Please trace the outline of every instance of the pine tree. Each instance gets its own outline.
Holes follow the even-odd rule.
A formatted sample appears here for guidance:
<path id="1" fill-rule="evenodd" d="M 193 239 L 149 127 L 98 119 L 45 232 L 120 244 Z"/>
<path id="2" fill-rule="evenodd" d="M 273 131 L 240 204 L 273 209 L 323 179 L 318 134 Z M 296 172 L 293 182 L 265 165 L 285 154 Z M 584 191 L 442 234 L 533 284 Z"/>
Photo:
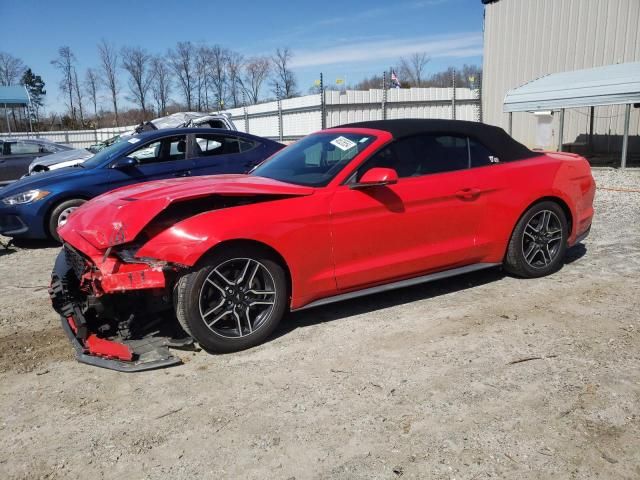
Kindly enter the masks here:
<path id="1" fill-rule="evenodd" d="M 21 84 L 25 86 L 29 94 L 31 102 L 31 112 L 32 120 L 37 123 L 39 120 L 39 112 L 44 104 L 44 96 L 46 95 L 45 84 L 40 75 L 35 75 L 30 68 L 27 68 L 22 77 Z"/>

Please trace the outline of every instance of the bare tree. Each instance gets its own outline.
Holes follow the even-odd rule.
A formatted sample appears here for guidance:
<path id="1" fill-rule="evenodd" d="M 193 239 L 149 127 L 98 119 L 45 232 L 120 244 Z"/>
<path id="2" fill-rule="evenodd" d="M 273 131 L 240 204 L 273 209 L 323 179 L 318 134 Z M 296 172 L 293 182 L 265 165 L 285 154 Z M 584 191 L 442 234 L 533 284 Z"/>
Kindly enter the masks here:
<path id="1" fill-rule="evenodd" d="M 90 99 L 94 109 L 94 116 L 97 117 L 97 108 L 99 85 L 99 78 L 97 72 L 91 68 L 86 69 L 84 85 L 86 93 L 87 93 Z"/>
<path id="2" fill-rule="evenodd" d="M 171 79 L 171 72 L 168 66 L 162 57 L 156 57 L 152 59 L 153 79 L 151 90 L 160 116 L 165 114 L 170 93 Z"/>
<path id="3" fill-rule="evenodd" d="M 237 52 L 229 51 L 229 53 L 226 66 L 227 72 L 226 78 L 229 95 L 234 108 L 240 106 L 241 88 L 241 80 L 243 61 L 243 56 Z"/>
<path id="4" fill-rule="evenodd" d="M 62 78 L 60 81 L 59 88 L 63 94 L 68 96 L 68 101 L 69 115 L 74 123 L 76 120 L 76 111 L 74 103 L 74 78 L 76 58 L 69 46 L 63 46 L 58 49 L 58 57 L 50 62 L 62 73 Z"/>
<path id="5" fill-rule="evenodd" d="M 178 84 L 184 97 L 188 110 L 192 109 L 192 101 L 194 84 L 195 70 L 195 50 L 193 44 L 189 41 L 185 42 L 178 42 L 175 50 L 169 50 L 169 63 L 175 74 L 178 80 Z"/>
<path id="6" fill-rule="evenodd" d="M 401 77 L 410 83 L 413 87 L 420 87 L 424 86 L 424 70 L 430 59 L 425 52 L 419 53 L 412 53 L 408 58 L 402 57 L 400 60 L 400 64 L 399 69 Z"/>
<path id="7" fill-rule="evenodd" d="M 383 77 L 380 75 L 373 75 L 370 77 L 365 78 L 355 85 L 354 87 L 356 90 L 360 90 L 379 89 L 383 87 Z"/>
<path id="8" fill-rule="evenodd" d="M 74 93 L 76 97 L 76 101 L 79 109 L 80 121 L 81 125 L 84 125 L 84 117 L 83 102 L 84 98 L 82 89 L 80 88 L 80 84 L 78 79 L 77 70 L 73 67 L 73 85 Z"/>
<path id="9" fill-rule="evenodd" d="M 228 50 L 218 45 L 214 45 L 210 50 L 209 77 L 210 77 L 216 104 L 215 109 L 219 110 L 224 108 L 226 98 L 227 80 L 227 63 L 229 58 L 229 54 Z"/>
<path id="10" fill-rule="evenodd" d="M 0 85 L 3 86 L 16 85 L 26 69 L 26 67 L 22 61 L 8 53 L 4 52 L 0 52 Z"/>
<path id="11" fill-rule="evenodd" d="M 244 71 L 241 80 L 241 86 L 253 104 L 258 104 L 260 93 L 262 86 L 268 75 L 270 70 L 270 58 L 262 56 L 260 57 L 252 57 L 247 60 L 244 66 Z"/>
<path id="12" fill-rule="evenodd" d="M 113 46 L 103 39 L 98 45 L 98 49 L 101 62 L 101 68 L 104 76 L 103 81 L 110 93 L 114 111 L 116 126 L 119 126 L 118 107 L 118 95 L 120 88 L 117 75 L 118 58 L 118 54 Z"/>
<path id="13" fill-rule="evenodd" d="M 288 47 L 282 49 L 278 48 L 275 54 L 271 59 L 274 77 L 272 82 L 273 92 L 282 98 L 290 98 L 296 96 L 297 94 L 296 90 L 297 86 L 295 75 L 289 67 L 290 62 L 293 55 L 291 51 Z"/>
<path id="14" fill-rule="evenodd" d="M 207 46 L 200 46 L 196 48 L 195 57 L 195 81 L 196 107 L 199 112 L 203 109 L 209 110 L 209 83 L 208 66 L 211 60 L 211 49 Z"/>
<path id="15" fill-rule="evenodd" d="M 138 47 L 134 48 L 126 47 L 121 51 L 123 68 L 129 73 L 130 77 L 128 85 L 132 95 L 132 99 L 141 107 L 143 116 L 142 121 L 146 120 L 148 94 L 153 78 L 153 72 L 151 66 L 151 56 L 143 49 Z"/>

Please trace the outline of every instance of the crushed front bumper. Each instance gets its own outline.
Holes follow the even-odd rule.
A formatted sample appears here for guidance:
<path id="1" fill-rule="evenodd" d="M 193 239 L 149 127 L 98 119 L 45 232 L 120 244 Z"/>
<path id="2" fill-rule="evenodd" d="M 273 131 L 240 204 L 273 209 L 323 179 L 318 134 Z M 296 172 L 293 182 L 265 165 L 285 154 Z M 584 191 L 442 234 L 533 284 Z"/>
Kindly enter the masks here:
<path id="1" fill-rule="evenodd" d="M 95 311 L 100 309 L 101 300 L 84 294 L 79 290 L 78 263 L 80 254 L 67 247 L 60 252 L 54 267 L 49 292 L 54 309 L 60 314 L 63 329 L 72 342 L 77 360 L 83 363 L 124 372 L 138 372 L 166 367 L 182 363 L 179 358 L 171 354 L 168 348 L 191 348 L 194 342 L 178 328 L 153 318 L 148 325 L 137 325 L 136 330 L 124 329 L 105 329 L 104 320 L 96 317 Z"/>

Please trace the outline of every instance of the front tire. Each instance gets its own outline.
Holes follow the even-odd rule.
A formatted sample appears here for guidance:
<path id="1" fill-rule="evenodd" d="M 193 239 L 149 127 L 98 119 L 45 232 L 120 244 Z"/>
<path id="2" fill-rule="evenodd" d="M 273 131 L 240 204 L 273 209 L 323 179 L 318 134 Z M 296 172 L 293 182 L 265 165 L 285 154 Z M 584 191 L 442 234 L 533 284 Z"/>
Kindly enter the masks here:
<path id="1" fill-rule="evenodd" d="M 72 199 L 63 202 L 56 206 L 52 211 L 49 217 L 47 226 L 49 235 L 56 241 L 60 242 L 61 240 L 56 230 L 61 226 L 65 224 L 70 214 L 76 209 L 85 203 L 86 203 L 86 200 L 80 199 Z"/>
<path id="2" fill-rule="evenodd" d="M 542 201 L 529 208 L 518 222 L 512 234 L 504 262 L 504 268 L 511 274 L 525 278 L 535 278 L 548 275 L 556 271 L 561 267 L 567 247 L 568 229 L 568 222 L 564 211 L 557 203 L 550 201 Z"/>
<path id="3" fill-rule="evenodd" d="M 289 298 L 285 271 L 279 262 L 268 252 L 258 248 L 244 247 L 233 247 L 211 254 L 202 264 L 200 268 L 180 278 L 174 290 L 174 303 L 177 317 L 184 330 L 206 350 L 213 353 L 226 353 L 242 350 L 262 343 L 274 330 L 285 313 Z"/>

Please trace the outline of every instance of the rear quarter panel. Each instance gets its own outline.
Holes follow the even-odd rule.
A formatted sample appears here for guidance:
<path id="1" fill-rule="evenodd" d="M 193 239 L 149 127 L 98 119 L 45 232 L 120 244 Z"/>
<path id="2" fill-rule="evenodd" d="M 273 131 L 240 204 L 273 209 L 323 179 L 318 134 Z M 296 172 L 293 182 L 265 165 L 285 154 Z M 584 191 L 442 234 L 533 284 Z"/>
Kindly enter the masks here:
<path id="1" fill-rule="evenodd" d="M 543 154 L 532 158 L 478 169 L 478 182 L 489 186 L 486 196 L 487 209 L 478 236 L 478 243 L 486 252 L 485 262 L 501 262 L 504 258 L 510 237 L 519 219 L 531 205 L 545 198 L 553 198 L 560 199 L 570 211 L 571 221 L 568 243 L 572 245 L 578 236 L 589 228 L 593 214 L 593 202 L 595 187 L 588 162 L 578 155 L 560 156 Z"/>

